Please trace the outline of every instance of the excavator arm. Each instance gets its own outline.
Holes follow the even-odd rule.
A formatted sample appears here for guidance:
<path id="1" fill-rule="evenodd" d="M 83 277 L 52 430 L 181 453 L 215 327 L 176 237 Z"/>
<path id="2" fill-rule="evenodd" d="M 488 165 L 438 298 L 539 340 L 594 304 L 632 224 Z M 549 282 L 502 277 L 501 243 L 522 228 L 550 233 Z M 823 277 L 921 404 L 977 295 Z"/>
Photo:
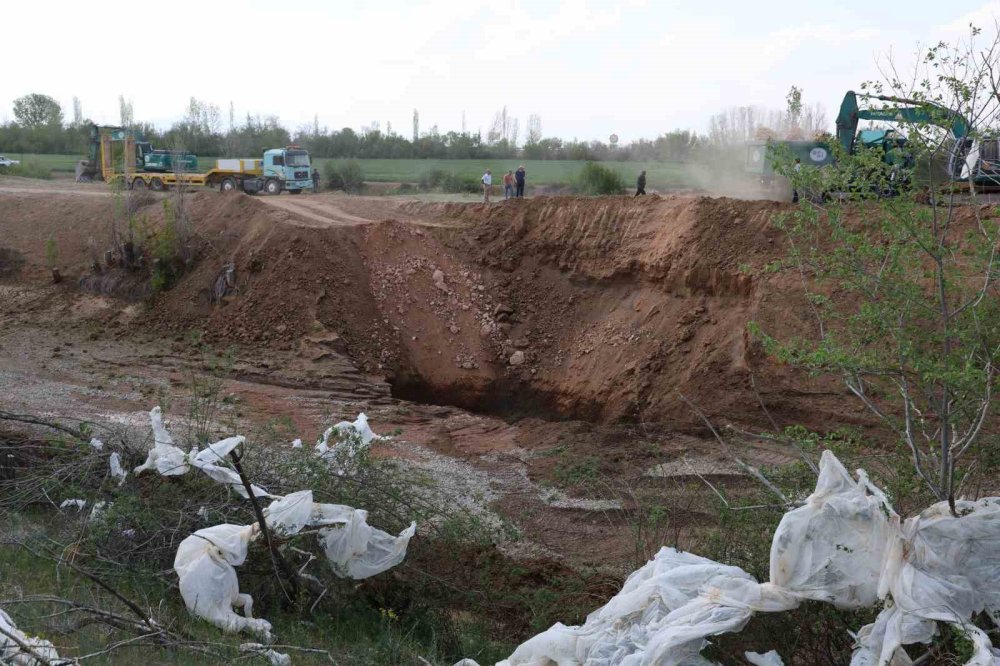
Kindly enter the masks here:
<path id="1" fill-rule="evenodd" d="M 902 106 L 879 108 L 859 108 L 856 93 L 849 90 L 842 103 L 836 122 L 838 140 L 846 152 L 853 151 L 859 120 L 874 120 L 932 125 L 947 129 L 957 143 L 970 135 L 971 125 L 962 115 L 938 104 L 897 97 L 872 95 L 866 98 L 895 103 Z"/>

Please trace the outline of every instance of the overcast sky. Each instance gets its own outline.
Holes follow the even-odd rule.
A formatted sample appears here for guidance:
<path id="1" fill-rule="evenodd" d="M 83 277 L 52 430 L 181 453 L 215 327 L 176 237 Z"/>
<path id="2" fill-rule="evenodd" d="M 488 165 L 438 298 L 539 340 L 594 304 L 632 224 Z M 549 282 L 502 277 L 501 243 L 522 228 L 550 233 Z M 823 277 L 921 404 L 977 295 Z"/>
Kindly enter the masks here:
<path id="1" fill-rule="evenodd" d="M 376 121 L 406 136 L 412 133 L 412 109 L 419 109 L 422 132 L 436 124 L 442 132 L 461 129 L 464 111 L 468 130 L 487 130 L 494 113 L 503 106 L 525 126 L 528 114 L 539 113 L 545 136 L 605 140 L 613 131 L 626 141 L 679 128 L 705 131 L 709 115 L 729 105 L 753 104 L 782 108 L 790 85 L 802 87 L 805 103 L 822 102 L 831 121 L 845 91 L 876 75 L 875 58 L 891 50 L 900 57 L 910 55 L 918 45 L 956 37 L 971 20 L 993 31 L 1000 3 L 980 0 L 850 0 L 842 2 L 714 0 L 710 2 L 647 0 L 489 0 L 376 1 L 344 0 L 102 2 L 4 2 L 0 78 L 0 120 L 12 119 L 12 99 L 35 91 L 56 97 L 70 118 L 73 95 L 80 97 L 85 115 L 101 123 L 118 123 L 118 94 L 132 100 L 136 118 L 165 128 L 182 116 L 191 96 L 219 105 L 225 119 L 232 101 L 239 119 L 248 113 L 279 116 L 289 129 L 311 122 L 316 113 L 322 126 L 362 128 Z"/>

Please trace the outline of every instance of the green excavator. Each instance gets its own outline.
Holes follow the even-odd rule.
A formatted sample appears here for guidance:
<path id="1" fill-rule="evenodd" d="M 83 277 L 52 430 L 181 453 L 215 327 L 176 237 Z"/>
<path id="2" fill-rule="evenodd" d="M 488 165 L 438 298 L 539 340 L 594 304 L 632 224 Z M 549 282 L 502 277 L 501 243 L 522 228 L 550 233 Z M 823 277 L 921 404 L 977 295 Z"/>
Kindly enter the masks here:
<path id="1" fill-rule="evenodd" d="M 106 139 L 105 144 L 114 155 L 104 155 L 103 159 L 113 160 L 116 165 L 127 159 L 130 163 L 128 167 L 134 170 L 163 173 L 180 171 L 189 172 L 196 170 L 198 165 L 196 156 L 186 152 L 154 149 L 150 142 L 137 140 L 126 142 L 126 136 L 131 136 L 130 131 L 122 127 L 92 125 L 87 159 L 79 161 L 76 166 L 76 181 L 83 182 L 102 179 L 102 139 Z M 127 157 L 123 155 L 126 145 L 134 145 L 135 154 Z"/>
<path id="2" fill-rule="evenodd" d="M 891 96 L 865 95 L 862 99 L 889 102 L 891 106 L 876 108 L 859 106 L 857 93 L 848 90 L 843 100 L 836 121 L 836 141 L 846 154 L 855 154 L 862 148 L 881 150 L 883 163 L 892 166 L 892 173 L 903 177 L 913 166 L 913 158 L 908 148 L 908 139 L 895 128 L 857 130 L 861 120 L 936 126 L 945 129 L 949 134 L 945 177 L 950 181 L 970 182 L 980 188 L 1000 186 L 1000 145 L 996 137 L 978 136 L 970 122 L 960 114 L 938 104 Z M 805 165 L 824 166 L 834 163 L 834 152 L 830 140 L 819 139 L 814 141 L 775 141 L 749 143 L 745 170 L 761 178 L 762 183 L 769 184 L 774 180 L 772 154 L 776 148 L 788 151 Z M 894 187 L 884 194 L 893 194 Z"/>

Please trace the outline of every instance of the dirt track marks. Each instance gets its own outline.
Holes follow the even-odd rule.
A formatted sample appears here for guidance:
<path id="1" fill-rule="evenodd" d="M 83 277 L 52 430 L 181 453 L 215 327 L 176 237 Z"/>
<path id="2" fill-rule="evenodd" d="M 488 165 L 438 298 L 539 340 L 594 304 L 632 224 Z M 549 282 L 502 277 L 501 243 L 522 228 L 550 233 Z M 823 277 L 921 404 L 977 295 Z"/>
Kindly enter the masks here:
<path id="1" fill-rule="evenodd" d="M 299 197 L 294 199 L 291 197 L 260 197 L 260 201 L 266 204 L 285 211 L 316 224 L 301 221 L 289 222 L 293 224 L 297 223 L 307 227 L 334 227 L 353 226 L 372 223 L 378 220 L 351 215 L 330 200 L 317 201 Z"/>

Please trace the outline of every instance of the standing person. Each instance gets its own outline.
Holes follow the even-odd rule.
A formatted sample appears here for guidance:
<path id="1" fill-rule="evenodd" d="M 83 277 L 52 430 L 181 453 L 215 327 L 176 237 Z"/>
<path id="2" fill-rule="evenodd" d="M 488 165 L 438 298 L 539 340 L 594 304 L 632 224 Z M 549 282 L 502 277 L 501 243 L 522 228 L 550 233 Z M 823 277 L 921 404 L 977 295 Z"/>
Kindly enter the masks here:
<path id="1" fill-rule="evenodd" d="M 795 175 L 796 179 L 801 170 L 801 162 L 799 158 L 796 157 L 794 167 Z M 792 203 L 798 203 L 799 199 L 799 195 L 797 189 L 795 189 L 793 184 L 793 194 Z"/>
<path id="2" fill-rule="evenodd" d="M 646 177 L 646 171 L 642 170 L 637 180 L 636 192 L 635 196 L 645 195 Z"/>
<path id="3" fill-rule="evenodd" d="M 319 192 L 320 188 L 320 174 L 318 170 L 314 166 L 311 177 L 313 182 L 314 192 Z"/>
<path id="4" fill-rule="evenodd" d="M 481 181 L 483 185 L 484 197 L 484 202 L 489 203 L 492 186 L 492 181 L 491 170 L 487 169 L 482 177 Z"/>
<path id="5" fill-rule="evenodd" d="M 523 164 L 519 166 L 514 175 L 516 184 L 516 198 L 523 198 L 524 194 L 524 191 L 526 172 Z"/>
<path id="6" fill-rule="evenodd" d="M 508 171 L 503 177 L 504 189 L 504 196 L 505 200 L 514 197 L 514 178 L 512 169 Z"/>

